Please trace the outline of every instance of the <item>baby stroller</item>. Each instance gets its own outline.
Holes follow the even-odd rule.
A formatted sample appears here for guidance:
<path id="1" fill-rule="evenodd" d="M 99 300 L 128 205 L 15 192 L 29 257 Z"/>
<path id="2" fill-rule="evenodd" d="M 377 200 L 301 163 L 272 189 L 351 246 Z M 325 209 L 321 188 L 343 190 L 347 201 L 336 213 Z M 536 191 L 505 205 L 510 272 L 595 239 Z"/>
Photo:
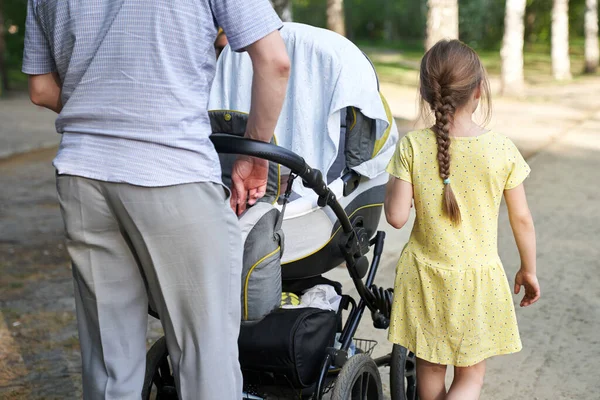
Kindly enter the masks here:
<path id="1" fill-rule="evenodd" d="M 251 67 L 247 55 L 234 53 L 226 47 L 220 59 L 210 101 L 213 144 L 220 156 L 224 183 L 229 186 L 231 167 L 237 155 L 247 155 L 269 160 L 269 177 L 266 196 L 239 218 L 245 247 L 241 300 L 243 321 L 238 343 L 244 380 L 244 399 L 300 398 L 321 399 L 325 396 L 337 400 L 358 399 L 375 400 L 384 399 L 379 367 L 390 367 L 391 400 L 416 399 L 415 356 L 400 346 L 394 346 L 391 354 L 375 359 L 371 357 L 376 341 L 354 338 L 365 310 L 369 308 L 375 329 L 386 329 L 389 325 L 392 291 L 376 287 L 374 282 L 383 249 L 385 234 L 376 230 L 380 220 L 387 179 L 384 169 L 399 135 L 384 98 L 379 95 L 377 76 L 368 58 L 350 42 L 333 32 L 294 23 L 286 23 L 281 32 L 292 61 L 292 75 L 280 121 L 271 144 L 244 139 L 251 83 Z M 178 399 L 164 337 L 153 344 L 147 355 L 146 376 L 142 398 Z M 295 112 L 302 108 L 293 99 L 315 99 L 302 91 L 318 91 L 329 107 L 313 107 L 307 124 L 319 123 L 326 134 L 306 137 L 303 130 L 319 126 L 303 126 Z M 316 287 L 329 287 L 337 299 L 334 307 L 317 307 L 303 304 L 304 295 Z M 322 275 L 344 263 L 360 297 L 358 301 L 343 292 L 342 285 Z M 323 84 L 328 81 L 327 70 L 334 76 L 337 88 L 341 80 L 355 79 L 352 90 L 323 91 Z M 325 81 L 302 87 L 306 71 L 327 71 L 320 77 Z M 370 264 L 367 255 L 372 247 L 373 253 Z M 334 142 L 328 154 L 326 142 Z M 299 299 L 291 304 L 286 299 Z"/>

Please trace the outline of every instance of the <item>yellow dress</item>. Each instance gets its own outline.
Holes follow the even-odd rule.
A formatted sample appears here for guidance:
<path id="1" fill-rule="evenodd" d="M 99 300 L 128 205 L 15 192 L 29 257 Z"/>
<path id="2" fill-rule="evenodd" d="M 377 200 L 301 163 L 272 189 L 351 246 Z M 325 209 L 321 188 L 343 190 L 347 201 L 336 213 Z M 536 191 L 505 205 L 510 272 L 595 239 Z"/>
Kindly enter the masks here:
<path id="1" fill-rule="evenodd" d="M 504 190 L 516 187 L 528 176 L 530 169 L 514 144 L 505 136 L 490 131 L 476 137 L 452 137 L 451 148 L 450 181 L 461 211 L 462 223 L 454 226 L 442 212 L 443 182 L 439 175 L 435 134 L 429 128 L 409 133 L 400 140 L 387 170 L 391 175 L 413 184 L 416 218 L 410 238 L 403 250 L 397 265 L 392 316 L 388 339 L 413 351 L 419 358 L 444 365 L 467 366 L 473 365 L 491 356 L 518 352 L 522 347 L 519 335 L 511 291 L 497 249 L 498 213 Z"/>

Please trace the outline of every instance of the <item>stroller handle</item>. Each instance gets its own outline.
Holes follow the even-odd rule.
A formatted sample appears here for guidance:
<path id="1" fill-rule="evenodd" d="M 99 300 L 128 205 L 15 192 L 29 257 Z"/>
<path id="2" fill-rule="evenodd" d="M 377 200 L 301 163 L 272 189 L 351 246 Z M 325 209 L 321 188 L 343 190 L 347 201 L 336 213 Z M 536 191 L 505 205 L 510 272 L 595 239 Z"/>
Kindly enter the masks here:
<path id="1" fill-rule="evenodd" d="M 219 133 L 213 133 L 210 137 L 218 153 L 246 155 L 268 160 L 285 166 L 303 178 L 307 175 L 307 171 L 310 169 L 303 158 L 291 151 L 273 144 L 229 134 Z"/>
<path id="2" fill-rule="evenodd" d="M 218 153 L 227 154 L 237 154 L 251 156 L 263 159 L 277 163 L 286 167 L 299 176 L 303 181 L 305 186 L 313 190 L 320 197 L 319 204 L 322 207 L 328 204 L 337 216 L 344 232 L 349 233 L 353 231 L 352 225 L 346 213 L 324 181 L 321 171 L 310 167 L 303 158 L 291 151 L 273 144 L 245 138 L 239 136 L 221 133 L 213 133 L 210 138 Z"/>

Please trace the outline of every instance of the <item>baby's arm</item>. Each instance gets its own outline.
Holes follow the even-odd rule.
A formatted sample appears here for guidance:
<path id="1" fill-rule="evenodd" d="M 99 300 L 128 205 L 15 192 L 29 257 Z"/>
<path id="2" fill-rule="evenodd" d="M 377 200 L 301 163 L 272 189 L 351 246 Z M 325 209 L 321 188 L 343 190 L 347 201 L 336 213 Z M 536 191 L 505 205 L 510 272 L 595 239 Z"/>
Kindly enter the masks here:
<path id="1" fill-rule="evenodd" d="M 524 307 L 534 303 L 540 298 L 540 289 L 536 274 L 536 241 L 534 223 L 528 205 L 523 184 L 521 184 L 512 189 L 503 191 L 508 210 L 510 222 L 521 259 L 521 267 L 515 278 L 515 294 L 519 294 L 521 286 L 525 286 L 525 295 L 521 302 L 521 306 Z"/>
<path id="2" fill-rule="evenodd" d="M 392 176 L 391 175 L 389 181 L 386 187 L 386 192 L 384 208 L 387 222 L 396 229 L 401 229 L 406 223 L 409 218 L 413 195 L 413 187 L 411 183 L 405 181 Z"/>

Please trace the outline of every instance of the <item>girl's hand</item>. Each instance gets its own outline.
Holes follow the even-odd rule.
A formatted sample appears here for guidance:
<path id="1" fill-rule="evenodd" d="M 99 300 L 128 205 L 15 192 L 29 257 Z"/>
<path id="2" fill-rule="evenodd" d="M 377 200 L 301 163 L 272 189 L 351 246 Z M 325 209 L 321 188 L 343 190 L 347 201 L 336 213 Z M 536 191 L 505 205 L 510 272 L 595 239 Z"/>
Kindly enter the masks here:
<path id="1" fill-rule="evenodd" d="M 540 289 L 539 283 L 537 277 L 535 273 L 526 272 L 522 269 L 517 272 L 515 279 L 515 285 L 514 290 L 515 294 L 519 294 L 522 285 L 525 287 L 525 294 L 520 304 L 521 307 L 526 307 L 534 303 L 539 299 L 541 294 Z"/>

